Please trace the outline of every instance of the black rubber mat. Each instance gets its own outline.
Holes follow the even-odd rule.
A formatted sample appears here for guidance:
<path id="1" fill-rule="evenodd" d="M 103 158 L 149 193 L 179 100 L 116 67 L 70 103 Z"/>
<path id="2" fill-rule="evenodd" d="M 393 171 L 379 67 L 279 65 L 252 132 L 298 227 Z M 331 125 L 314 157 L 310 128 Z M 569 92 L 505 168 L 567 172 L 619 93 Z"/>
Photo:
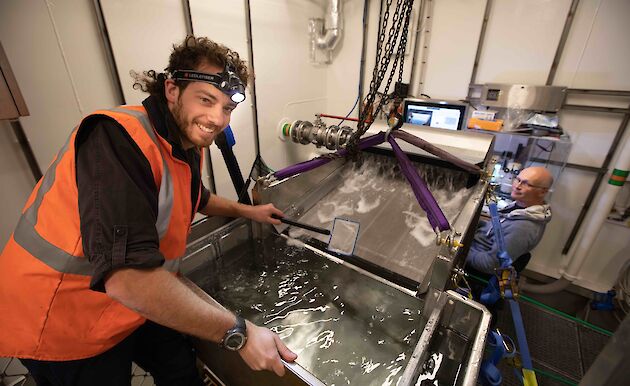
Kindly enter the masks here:
<path id="1" fill-rule="evenodd" d="M 527 337 L 528 344 L 534 367 L 549 373 L 557 375 L 569 381 L 577 383 L 592 364 L 607 342 L 609 337 L 575 322 L 532 304 L 521 301 L 519 303 Z M 498 307 L 496 327 L 516 341 L 516 335 L 514 329 L 509 305 L 505 303 Z M 517 379 L 513 373 L 513 369 L 503 363 L 500 367 L 504 378 L 504 385 L 519 385 Z M 538 384 L 542 386 L 549 385 L 566 385 L 566 383 L 541 375 L 537 375 Z"/>

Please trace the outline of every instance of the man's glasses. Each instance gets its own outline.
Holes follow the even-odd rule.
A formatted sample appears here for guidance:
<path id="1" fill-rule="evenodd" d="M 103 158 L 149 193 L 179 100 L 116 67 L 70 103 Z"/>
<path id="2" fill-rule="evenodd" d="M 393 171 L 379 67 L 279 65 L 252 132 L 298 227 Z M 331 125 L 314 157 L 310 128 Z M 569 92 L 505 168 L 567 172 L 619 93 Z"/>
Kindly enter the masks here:
<path id="1" fill-rule="evenodd" d="M 513 177 L 512 184 L 516 186 L 520 185 L 526 188 L 531 188 L 548 189 L 548 187 L 540 186 L 531 184 L 528 180 L 524 179 L 522 179 L 517 176 L 517 177 Z"/>

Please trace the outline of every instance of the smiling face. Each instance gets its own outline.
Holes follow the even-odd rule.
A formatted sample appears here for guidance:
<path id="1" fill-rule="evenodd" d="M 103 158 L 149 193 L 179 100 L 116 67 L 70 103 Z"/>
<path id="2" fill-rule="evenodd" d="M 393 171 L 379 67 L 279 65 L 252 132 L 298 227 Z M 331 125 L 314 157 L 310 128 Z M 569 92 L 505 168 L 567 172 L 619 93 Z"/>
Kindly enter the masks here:
<path id="1" fill-rule="evenodd" d="M 232 111 L 237 105 L 225 94 L 209 83 L 193 81 L 181 90 L 172 79 L 167 79 L 165 83 L 165 94 L 169 109 L 173 115 L 180 130 L 182 144 L 185 150 L 194 147 L 200 148 L 211 145 L 218 134 L 226 128 L 230 121 Z M 195 71 L 213 74 L 221 73 L 222 68 L 207 63 L 199 66 Z"/>

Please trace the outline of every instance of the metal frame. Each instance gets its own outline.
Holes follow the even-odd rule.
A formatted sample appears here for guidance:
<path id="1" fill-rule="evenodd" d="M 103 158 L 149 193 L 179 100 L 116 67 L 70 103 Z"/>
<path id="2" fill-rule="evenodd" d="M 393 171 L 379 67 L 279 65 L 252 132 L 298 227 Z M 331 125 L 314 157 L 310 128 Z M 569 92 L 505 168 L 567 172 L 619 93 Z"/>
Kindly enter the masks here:
<path id="1" fill-rule="evenodd" d="M 483 45 L 485 38 L 486 31 L 489 18 L 492 7 L 492 0 L 487 0 L 479 39 L 475 58 L 472 71 L 470 84 L 475 84 L 478 67 L 481 54 L 483 49 Z"/>
<path id="2" fill-rule="evenodd" d="M 572 0 L 572 3 L 566 18 L 563 30 L 548 76 L 546 83 L 546 85 L 552 85 L 554 80 L 557 69 L 571 28 L 577 8 L 579 4 L 579 0 Z"/>
<path id="3" fill-rule="evenodd" d="M 194 30 L 193 26 L 191 9 L 189 0 L 182 0 L 182 1 L 184 16 L 186 24 L 187 34 L 192 35 L 194 35 Z"/>
<path id="4" fill-rule="evenodd" d="M 424 83 L 426 72 L 426 63 L 428 59 L 431 36 L 433 9 L 433 0 L 423 0 L 420 6 L 417 23 L 413 58 L 411 66 L 410 87 L 410 94 L 413 96 L 419 96 L 423 93 Z M 416 64 L 418 56 L 422 62 L 419 71 L 415 71 Z M 418 49 L 420 49 L 420 55 L 418 55 Z M 426 25 L 423 23 L 426 19 Z"/>
<path id="5" fill-rule="evenodd" d="M 40 180 L 43 175 L 40 167 L 36 159 L 33 151 L 31 147 L 27 136 L 19 120 L 11 120 L 10 122 L 15 136 L 19 144 L 26 159 L 32 174 L 36 182 Z"/>
<path id="6" fill-rule="evenodd" d="M 256 159 L 261 156 L 260 149 L 260 142 L 259 127 L 257 107 L 256 88 L 256 84 L 254 75 L 255 73 L 254 60 L 253 41 L 250 0 L 244 0 L 245 7 L 246 25 L 248 52 L 252 77 L 251 84 L 251 99 L 255 137 L 255 145 Z M 257 170 L 258 174 L 262 174 L 260 170 Z"/>
<path id="7" fill-rule="evenodd" d="M 100 0 L 93 0 L 94 10 L 100 33 L 105 55 L 110 72 L 110 76 L 116 92 L 120 104 L 126 104 L 126 102 L 114 54 L 106 22 L 104 17 Z"/>
<path id="8" fill-rule="evenodd" d="M 569 251 L 577 235 L 586 215 L 589 210 L 602 182 L 608 171 L 611 162 L 627 130 L 628 124 L 630 121 L 630 104 L 627 109 L 619 109 L 605 108 L 602 111 L 594 106 L 578 106 L 581 107 L 587 107 L 587 111 L 611 113 L 622 113 L 624 114 L 615 136 L 612 141 L 607 154 L 602 164 L 601 168 L 597 171 L 597 175 L 589 193 L 567 240 L 562 250 L 562 254 L 566 255 Z M 592 95 L 609 95 L 618 96 L 622 92 L 616 92 L 612 94 L 594 93 Z"/>

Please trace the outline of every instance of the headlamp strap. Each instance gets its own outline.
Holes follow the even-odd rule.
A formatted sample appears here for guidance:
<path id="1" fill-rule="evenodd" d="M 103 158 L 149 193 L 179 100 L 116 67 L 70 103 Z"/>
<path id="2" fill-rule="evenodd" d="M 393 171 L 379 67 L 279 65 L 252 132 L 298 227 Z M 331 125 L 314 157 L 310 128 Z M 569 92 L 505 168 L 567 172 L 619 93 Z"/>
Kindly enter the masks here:
<path id="1" fill-rule="evenodd" d="M 219 75 L 211 74 L 189 70 L 175 70 L 172 75 L 172 79 L 176 80 L 193 81 L 201 81 L 209 83 L 220 86 L 224 79 Z"/>

